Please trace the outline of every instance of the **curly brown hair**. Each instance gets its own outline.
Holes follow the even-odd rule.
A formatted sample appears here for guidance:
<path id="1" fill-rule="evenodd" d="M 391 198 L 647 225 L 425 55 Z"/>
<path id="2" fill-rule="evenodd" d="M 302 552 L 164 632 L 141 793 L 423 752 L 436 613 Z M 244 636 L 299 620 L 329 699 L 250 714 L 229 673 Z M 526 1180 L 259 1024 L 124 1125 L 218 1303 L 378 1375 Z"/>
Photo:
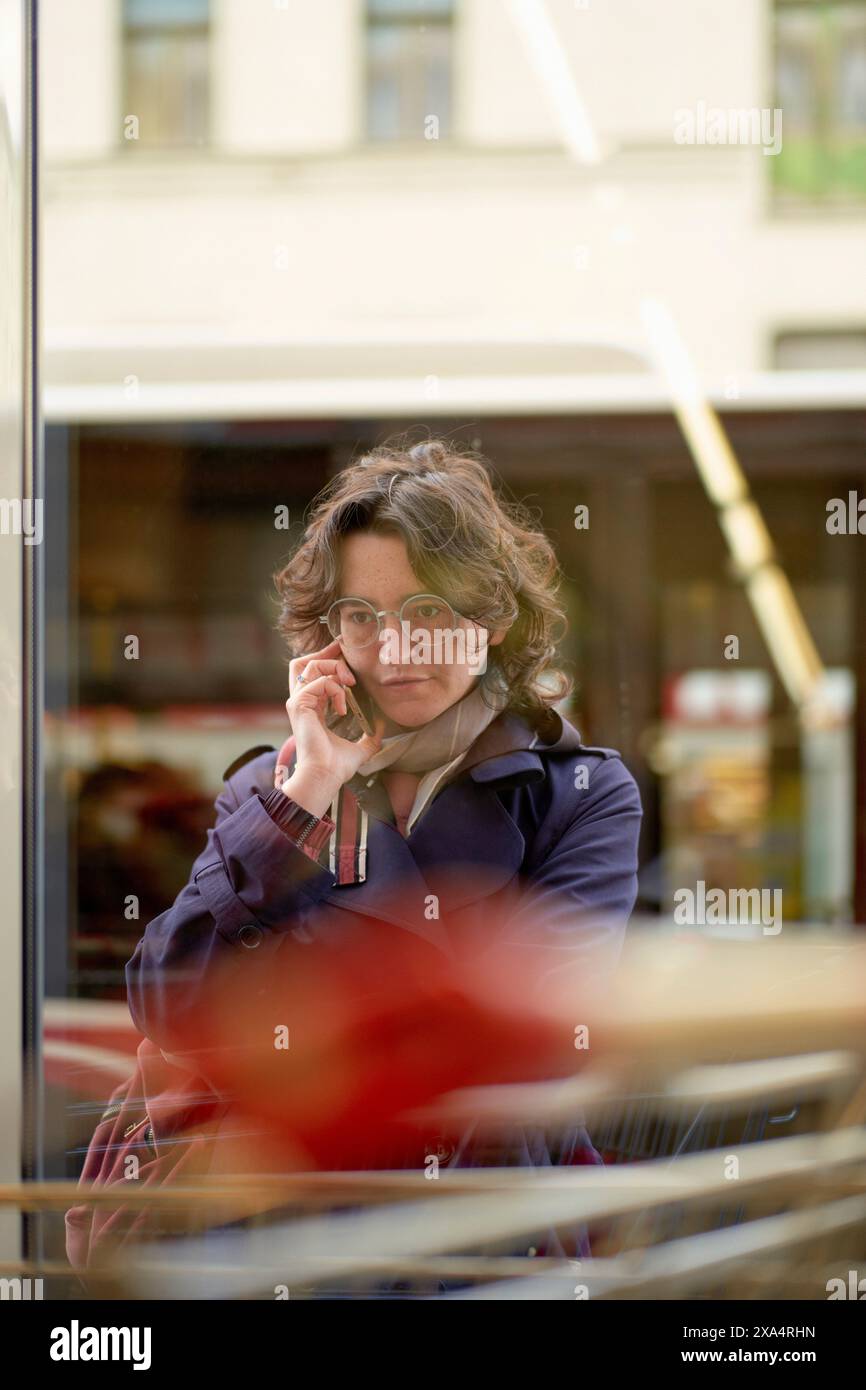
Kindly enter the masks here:
<path id="1" fill-rule="evenodd" d="M 522 503 L 506 500 L 483 455 L 431 438 L 417 444 L 403 439 L 373 448 L 336 475 L 312 502 L 304 534 L 289 562 L 274 575 L 280 609 L 276 626 L 286 639 L 292 657 L 321 647 L 320 617 L 339 594 L 339 538 L 358 530 L 403 537 L 411 565 L 428 592 L 442 595 L 461 613 L 490 629 L 508 628 L 502 643 L 489 648 L 487 670 L 481 683 L 501 705 L 545 723 L 551 706 L 570 694 L 574 683 L 556 663 L 556 643 L 568 625 L 558 595 L 562 574 L 551 543 Z"/>

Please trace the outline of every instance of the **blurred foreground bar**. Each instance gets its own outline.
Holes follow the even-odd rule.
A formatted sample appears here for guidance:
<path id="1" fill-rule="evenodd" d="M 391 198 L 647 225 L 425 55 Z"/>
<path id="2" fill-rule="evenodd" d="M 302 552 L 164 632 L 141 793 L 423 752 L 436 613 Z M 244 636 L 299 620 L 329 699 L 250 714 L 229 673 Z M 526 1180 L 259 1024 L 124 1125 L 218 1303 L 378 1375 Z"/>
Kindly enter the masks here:
<path id="1" fill-rule="evenodd" d="M 332 1296 L 535 1298 L 827 1298 L 827 1281 L 864 1266 L 866 1251 L 866 946 L 853 934 L 788 932 L 736 941 L 635 932 L 612 986 L 574 1026 L 587 1025 L 589 1047 L 575 1052 L 575 1077 L 545 1083 L 459 1091 L 443 1098 L 430 1117 L 471 1118 L 491 1137 L 520 1125 L 541 1126 L 551 1137 L 582 1118 L 598 1146 L 615 1134 L 621 1142 L 605 1167 L 441 1169 L 435 1182 L 420 1171 L 252 1175 L 154 1191 L 131 1183 L 86 1194 L 71 1184 L 20 1185 L 0 1189 L 0 1205 L 62 1209 L 75 1201 L 159 1206 L 215 1227 L 242 1220 L 245 1225 L 120 1249 L 113 1261 L 88 1271 L 88 1290 L 99 1297 L 223 1299 Z M 545 1232 L 570 1228 L 585 1222 L 593 1257 L 577 1262 L 533 1255 Z M 567 1021 L 577 973 L 563 967 L 550 980 L 551 1010 Z"/>

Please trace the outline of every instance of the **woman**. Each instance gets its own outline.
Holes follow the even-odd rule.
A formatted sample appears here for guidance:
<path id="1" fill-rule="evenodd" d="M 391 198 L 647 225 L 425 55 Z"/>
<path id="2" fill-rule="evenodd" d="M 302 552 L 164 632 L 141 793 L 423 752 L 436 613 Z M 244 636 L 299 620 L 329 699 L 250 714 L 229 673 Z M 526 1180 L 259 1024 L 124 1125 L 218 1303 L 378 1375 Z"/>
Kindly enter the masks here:
<path id="1" fill-rule="evenodd" d="M 287 708 L 293 736 L 281 750 L 253 748 L 227 769 L 213 828 L 176 903 L 148 926 L 126 971 L 131 1012 L 138 1028 L 169 1054 L 189 1049 L 191 1021 L 211 1017 L 217 982 L 229 981 L 232 1000 L 254 978 L 257 999 L 290 951 L 297 962 L 303 941 L 387 954 L 402 944 L 445 955 L 479 931 L 548 951 L 551 964 L 581 962 L 583 981 L 603 975 L 615 961 L 635 896 L 640 803 L 636 785 L 615 751 L 584 746 L 576 730 L 551 708 L 568 694 L 569 682 L 553 663 L 556 637 L 565 623 L 556 594 L 559 572 L 551 545 L 521 507 L 503 500 L 481 460 L 432 441 L 405 448 L 379 447 L 338 475 L 318 499 L 299 547 L 275 580 L 281 601 L 279 624 L 291 651 Z M 524 1128 L 491 1150 L 469 1125 L 457 1141 L 429 1135 L 414 1153 L 382 1153 L 382 1124 L 371 1124 L 368 1108 L 347 1137 L 306 1132 L 303 1151 L 325 1166 L 397 1166 L 431 1161 L 443 1164 L 601 1162 L 579 1123 L 552 1154 L 542 1133 Z M 504 1056 L 502 1066 L 459 1073 L 475 1080 L 506 1081 L 523 1074 Z"/>

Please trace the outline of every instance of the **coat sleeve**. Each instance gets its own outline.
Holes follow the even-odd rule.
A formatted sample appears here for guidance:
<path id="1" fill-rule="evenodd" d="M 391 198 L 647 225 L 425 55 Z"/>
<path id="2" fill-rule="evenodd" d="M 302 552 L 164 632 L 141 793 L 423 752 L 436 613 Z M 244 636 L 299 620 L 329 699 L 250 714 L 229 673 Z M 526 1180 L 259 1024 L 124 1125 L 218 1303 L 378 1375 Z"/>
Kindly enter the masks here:
<path id="1" fill-rule="evenodd" d="M 507 938 L 551 947 L 551 967 L 578 964 L 585 979 L 586 971 L 603 978 L 617 962 L 637 893 L 638 845 L 643 810 L 637 785 L 618 756 L 607 756 L 592 764 L 588 789 L 570 791 L 563 826 L 525 880 L 515 909 L 508 919 Z"/>
<path id="2" fill-rule="evenodd" d="M 334 825 L 328 817 L 321 818 L 315 834 L 300 845 L 287 823 L 287 812 L 295 807 L 278 789 L 266 796 L 256 793 L 239 802 L 230 778 L 215 800 L 216 817 L 205 846 L 192 865 L 189 879 L 171 907 L 148 923 L 126 970 L 129 1009 L 136 1027 L 165 1051 L 183 1050 L 188 1036 L 183 1025 L 206 1005 L 211 983 L 240 967 L 252 975 L 278 947 L 306 907 L 333 886 L 334 876 L 312 857 Z"/>

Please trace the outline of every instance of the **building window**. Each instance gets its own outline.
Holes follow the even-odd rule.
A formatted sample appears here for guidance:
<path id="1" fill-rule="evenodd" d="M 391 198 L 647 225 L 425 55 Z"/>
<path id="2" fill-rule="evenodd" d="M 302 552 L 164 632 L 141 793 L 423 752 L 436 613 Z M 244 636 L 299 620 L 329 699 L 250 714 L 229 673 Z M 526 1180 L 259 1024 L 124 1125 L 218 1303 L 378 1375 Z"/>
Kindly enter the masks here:
<path id="1" fill-rule="evenodd" d="M 130 147 L 164 148 L 203 145 L 207 139 L 209 109 L 209 0 L 123 0 L 124 144 Z"/>
<path id="2" fill-rule="evenodd" d="M 773 348 L 773 368 L 791 370 L 838 369 L 866 369 L 866 325 L 855 328 L 845 329 L 835 328 L 778 332 L 775 338 Z"/>
<path id="3" fill-rule="evenodd" d="M 776 189 L 780 196 L 828 202 L 848 202 L 866 199 L 866 0 L 831 0 L 817 4 L 814 0 L 775 0 L 775 106 L 782 108 L 783 143 L 781 153 L 769 160 Z"/>
<path id="4" fill-rule="evenodd" d="M 414 140 L 447 138 L 451 134 L 452 112 L 452 52 L 454 5 L 451 0 L 368 0 L 366 10 L 367 110 L 367 136 L 372 141 Z"/>

